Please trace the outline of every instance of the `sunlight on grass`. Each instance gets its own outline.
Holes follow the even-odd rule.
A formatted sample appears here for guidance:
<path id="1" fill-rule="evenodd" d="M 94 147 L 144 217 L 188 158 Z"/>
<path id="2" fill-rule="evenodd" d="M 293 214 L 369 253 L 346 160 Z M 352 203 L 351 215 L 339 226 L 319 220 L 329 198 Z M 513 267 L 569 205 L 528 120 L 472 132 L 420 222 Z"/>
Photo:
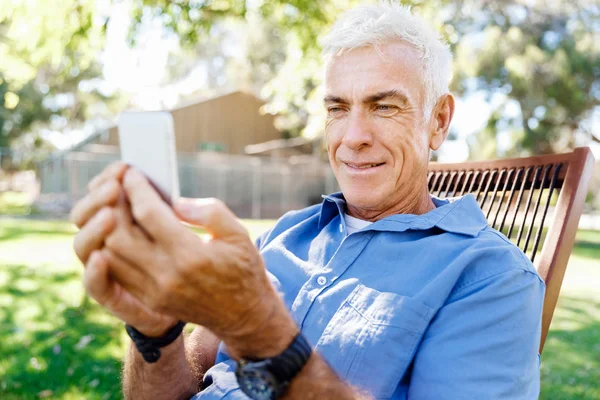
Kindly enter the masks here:
<path id="1" fill-rule="evenodd" d="M 37 399 L 41 397 L 64 400 L 83 399 L 121 399 L 119 373 L 127 339 L 121 323 L 85 296 L 81 280 L 82 268 L 72 249 L 72 238 L 76 230 L 70 223 L 62 221 L 34 221 L 4 218 L 0 222 L 0 399 Z M 600 320 L 600 292 L 597 288 L 600 281 L 600 232 L 580 231 L 566 273 L 562 291 L 542 358 L 542 393 L 540 398 L 545 400 L 566 399 L 600 399 Z M 243 220 L 254 240 L 275 222 Z"/>
<path id="2" fill-rule="evenodd" d="M 21 192 L 7 191 L 9 192 L 0 192 L 0 215 L 29 215 L 36 212 L 31 205 L 31 196 L 25 193 Z"/>
<path id="3" fill-rule="evenodd" d="M 119 373 L 127 337 L 122 327 L 122 323 L 85 296 L 81 280 L 82 268 L 72 249 L 72 238 L 77 229 L 66 221 L 36 221 L 3 218 L 0 223 L 0 399 L 36 399 L 42 397 L 65 400 L 72 399 L 121 399 Z M 272 225 L 274 221 L 257 221 L 243 220 L 253 240 Z"/>
<path id="4" fill-rule="evenodd" d="M 558 304 L 552 322 L 542 358 L 542 392 L 540 398 L 546 400 L 564 399 L 591 400 L 600 399 L 600 326 L 600 292 L 598 288 L 600 281 L 600 232 L 588 231 L 579 231 L 576 238 L 577 242 L 573 250 L 565 276 Z"/>

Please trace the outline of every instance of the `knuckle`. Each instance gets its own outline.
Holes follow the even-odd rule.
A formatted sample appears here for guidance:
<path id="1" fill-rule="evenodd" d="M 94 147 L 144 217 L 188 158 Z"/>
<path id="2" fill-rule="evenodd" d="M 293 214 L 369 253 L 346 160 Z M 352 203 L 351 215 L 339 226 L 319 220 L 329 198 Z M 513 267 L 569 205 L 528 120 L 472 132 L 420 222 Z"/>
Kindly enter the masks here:
<path id="1" fill-rule="evenodd" d="M 72 209 L 70 213 L 69 214 L 69 221 L 74 224 L 77 228 L 81 228 L 81 225 L 79 212 L 78 207 L 78 202 Z"/>
<path id="2" fill-rule="evenodd" d="M 132 213 L 134 217 L 137 221 L 143 222 L 148 221 L 152 219 L 154 214 L 154 209 L 146 203 L 142 203 L 142 204 L 137 205 L 134 207 L 132 207 Z"/>
<path id="3" fill-rule="evenodd" d="M 118 252 L 121 247 L 123 244 L 124 239 L 122 234 L 122 230 L 117 228 L 114 232 L 107 236 L 107 237 L 104 242 L 106 247 L 110 250 Z"/>
<path id="4" fill-rule="evenodd" d="M 109 179 L 101 184 L 100 186 L 91 191 L 89 195 L 90 201 L 95 207 L 100 207 L 114 204 L 118 197 L 120 187 L 117 181 L 113 179 Z"/>
<path id="5" fill-rule="evenodd" d="M 95 291 L 93 275 L 92 270 L 96 267 L 92 264 L 90 264 L 86 266 L 86 270 L 83 276 L 83 284 L 85 289 L 88 294 L 95 298 L 94 293 L 95 295 Z"/>
<path id="6" fill-rule="evenodd" d="M 211 198 L 206 206 L 208 211 L 206 217 L 209 224 L 215 223 L 222 219 L 228 212 L 227 206 L 219 199 Z"/>
<path id="7" fill-rule="evenodd" d="M 223 203 L 220 199 L 214 198 L 210 198 L 208 204 L 210 208 L 210 210 L 214 213 L 223 213 L 227 211 L 228 209 L 224 202 Z"/>
<path id="8" fill-rule="evenodd" d="M 98 233 L 101 235 L 105 235 L 109 233 L 114 225 L 115 218 L 113 209 L 109 207 L 102 207 L 98 212 L 95 217 L 96 221 L 93 221 L 98 224 Z"/>
<path id="9" fill-rule="evenodd" d="M 79 260 L 80 260 L 85 263 L 87 261 L 85 258 L 85 250 L 84 252 L 85 247 L 83 242 L 83 238 L 81 233 L 78 233 L 75 237 L 74 239 L 73 246 L 74 251 Z"/>
<path id="10" fill-rule="evenodd" d="M 90 207 L 89 202 L 90 204 L 90 199 L 89 194 L 77 202 L 75 204 L 72 209 L 70 213 L 70 221 L 74 224 L 81 229 L 85 223 L 85 217 L 86 213 Z"/>
<path id="11" fill-rule="evenodd" d="M 112 178 L 104 182 L 101 189 L 102 193 L 108 197 L 119 191 L 120 186 L 116 179 Z"/>

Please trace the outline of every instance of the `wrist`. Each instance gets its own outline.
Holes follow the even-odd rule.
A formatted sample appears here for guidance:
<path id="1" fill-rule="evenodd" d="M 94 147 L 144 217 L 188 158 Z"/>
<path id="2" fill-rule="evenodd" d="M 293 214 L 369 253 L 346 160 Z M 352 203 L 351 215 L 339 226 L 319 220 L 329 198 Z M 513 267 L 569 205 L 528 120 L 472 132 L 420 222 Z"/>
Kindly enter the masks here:
<path id="1" fill-rule="evenodd" d="M 224 342 L 227 347 L 229 354 L 235 361 L 242 357 L 252 359 L 263 359 L 273 357 L 278 355 L 285 351 L 300 331 L 283 304 L 278 297 L 277 297 L 267 312 L 262 312 L 254 320 L 254 328 L 247 331 L 243 334 L 237 335 L 232 335 L 223 339 Z"/>
<path id="2" fill-rule="evenodd" d="M 163 336 L 176 325 L 178 324 L 178 320 L 174 320 L 168 322 L 156 324 L 148 325 L 131 325 L 138 331 L 145 336 L 152 338 L 157 338 Z"/>
<path id="3" fill-rule="evenodd" d="M 180 321 L 166 332 L 163 336 L 157 337 L 148 337 L 134 327 L 126 324 L 125 327 L 127 333 L 131 338 L 137 349 L 147 363 L 153 363 L 158 361 L 161 356 L 161 348 L 167 347 L 174 342 L 180 337 L 185 325 L 184 321 Z"/>

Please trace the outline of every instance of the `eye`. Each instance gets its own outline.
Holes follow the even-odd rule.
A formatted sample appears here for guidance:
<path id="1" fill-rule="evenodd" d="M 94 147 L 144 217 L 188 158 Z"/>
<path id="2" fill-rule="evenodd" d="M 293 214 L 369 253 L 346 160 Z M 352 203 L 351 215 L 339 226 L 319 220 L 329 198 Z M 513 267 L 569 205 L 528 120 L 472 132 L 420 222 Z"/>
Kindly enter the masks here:
<path id="1" fill-rule="evenodd" d="M 375 111 L 380 114 L 385 116 L 389 116 L 393 115 L 397 112 L 398 108 L 396 106 L 385 104 L 379 104 L 375 106 Z"/>
<path id="2" fill-rule="evenodd" d="M 341 107 L 337 106 L 331 106 L 327 108 L 328 115 L 332 117 L 338 116 L 342 114 L 345 110 Z"/>

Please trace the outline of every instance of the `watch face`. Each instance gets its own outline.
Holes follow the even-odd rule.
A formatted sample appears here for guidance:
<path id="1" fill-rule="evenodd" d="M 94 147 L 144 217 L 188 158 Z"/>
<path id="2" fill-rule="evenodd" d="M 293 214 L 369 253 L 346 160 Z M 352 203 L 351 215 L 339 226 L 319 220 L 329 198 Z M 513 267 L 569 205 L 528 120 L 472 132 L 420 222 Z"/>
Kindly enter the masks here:
<path id="1" fill-rule="evenodd" d="M 275 377 L 259 363 L 250 363 L 248 364 L 238 366 L 236 373 L 238 382 L 242 391 L 251 398 L 257 400 L 267 400 L 276 399 L 278 392 L 278 383 Z"/>

